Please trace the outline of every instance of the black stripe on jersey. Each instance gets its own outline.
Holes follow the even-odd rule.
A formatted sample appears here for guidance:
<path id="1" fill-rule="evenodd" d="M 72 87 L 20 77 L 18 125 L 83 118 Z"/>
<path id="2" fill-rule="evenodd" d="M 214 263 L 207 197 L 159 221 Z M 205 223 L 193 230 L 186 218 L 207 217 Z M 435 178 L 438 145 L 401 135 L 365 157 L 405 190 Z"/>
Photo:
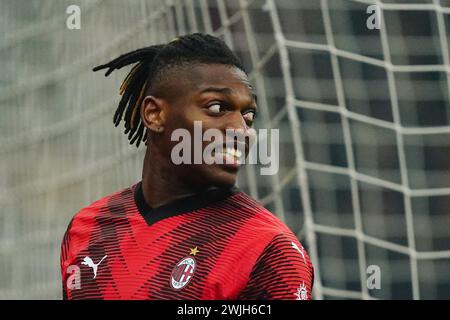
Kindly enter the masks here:
<path id="1" fill-rule="evenodd" d="M 292 249 L 290 245 L 291 241 L 286 234 L 277 234 L 266 247 L 256 262 L 251 273 L 246 287 L 241 293 L 237 300 L 264 300 L 283 299 L 293 300 L 295 296 L 295 292 L 292 288 L 304 283 L 309 293 L 311 290 L 312 283 L 309 279 L 313 278 L 313 270 L 311 264 L 301 260 L 300 255 Z"/>
<path id="2" fill-rule="evenodd" d="M 151 263 L 160 263 L 161 267 L 160 272 L 147 281 L 145 285 L 148 291 L 147 295 L 152 299 L 163 300 L 170 299 L 195 300 L 201 297 L 205 288 L 204 284 L 208 276 L 210 271 L 220 260 L 221 254 L 228 244 L 245 223 L 255 215 L 254 211 L 243 208 L 232 201 L 224 200 L 213 204 L 205 208 L 199 209 L 197 213 L 192 214 L 188 220 L 169 232 L 169 236 L 173 236 L 175 241 L 155 258 Z M 172 271 L 177 262 L 182 258 L 176 248 L 189 248 L 197 245 L 200 249 L 201 253 L 195 257 L 197 264 L 195 276 L 183 290 L 174 290 L 169 283 Z M 144 286 L 140 288 L 144 291 Z"/>
<path id="3" fill-rule="evenodd" d="M 136 186 L 134 194 L 136 205 L 140 213 L 144 218 L 148 225 L 151 225 L 166 218 L 175 216 L 203 208 L 216 202 L 227 198 L 239 192 L 238 188 L 219 188 L 210 190 L 182 198 L 162 206 L 155 208 L 151 208 L 144 199 L 142 188 L 142 180 Z"/>
<path id="4" fill-rule="evenodd" d="M 90 257 L 98 262 L 107 254 L 110 258 L 116 250 L 120 253 L 116 255 L 127 271 L 127 264 L 120 252 L 121 248 L 118 244 L 120 238 L 119 234 L 125 230 L 129 229 L 126 206 L 127 202 L 131 202 L 133 198 L 131 188 L 126 188 L 122 192 L 112 195 L 108 200 L 106 206 L 100 208 L 99 213 L 95 217 L 95 225 L 90 231 L 91 234 L 88 247 L 79 254 L 79 258 L 85 255 Z M 84 290 L 71 290 L 71 299 L 103 299 L 103 294 L 102 289 L 108 283 L 116 293 L 116 297 L 120 298 L 120 293 L 111 272 L 108 258 L 102 263 L 102 277 L 92 278 L 92 271 L 81 273 L 81 282 Z"/>

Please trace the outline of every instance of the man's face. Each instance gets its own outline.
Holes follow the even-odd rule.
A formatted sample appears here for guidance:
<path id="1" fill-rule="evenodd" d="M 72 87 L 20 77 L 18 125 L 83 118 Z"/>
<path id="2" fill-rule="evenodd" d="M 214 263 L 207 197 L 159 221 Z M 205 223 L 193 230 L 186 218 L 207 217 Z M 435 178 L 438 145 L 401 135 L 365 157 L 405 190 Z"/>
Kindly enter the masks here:
<path id="1" fill-rule="evenodd" d="M 202 164 L 188 164 L 174 165 L 173 169 L 177 171 L 177 175 L 186 182 L 203 187 L 213 186 L 218 187 L 230 187 L 235 184 L 238 170 L 240 166 L 238 161 L 233 161 L 233 156 L 226 144 L 230 147 L 230 139 L 225 136 L 227 130 L 238 130 L 247 134 L 252 125 L 256 112 L 256 105 L 255 96 L 247 77 L 243 71 L 235 67 L 218 64 L 195 64 L 186 75 L 186 70 L 180 72 L 180 77 L 173 82 L 171 87 L 172 97 L 168 99 L 170 107 L 167 112 L 164 127 L 164 154 L 172 164 L 171 151 L 179 141 L 171 141 L 171 136 L 174 130 L 182 128 L 190 132 L 192 138 L 191 151 L 191 159 L 194 160 L 194 153 L 202 152 Z M 217 129 L 222 135 L 223 149 L 219 147 L 220 152 L 212 152 L 216 158 L 222 158 L 222 163 L 205 164 L 203 157 L 204 148 L 215 141 L 200 141 L 201 150 L 194 150 L 194 122 L 201 122 L 202 135 L 207 129 Z M 238 149 L 237 143 L 231 143 L 232 148 Z M 188 77 L 187 81 L 181 77 Z M 245 149 L 247 154 L 249 145 Z"/>

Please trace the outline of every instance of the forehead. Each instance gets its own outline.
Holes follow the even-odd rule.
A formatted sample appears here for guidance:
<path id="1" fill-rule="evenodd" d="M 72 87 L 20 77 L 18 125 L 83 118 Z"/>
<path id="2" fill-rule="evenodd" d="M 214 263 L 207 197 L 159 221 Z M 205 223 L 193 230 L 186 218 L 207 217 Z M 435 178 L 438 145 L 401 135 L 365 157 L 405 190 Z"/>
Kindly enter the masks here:
<path id="1" fill-rule="evenodd" d="M 191 72 L 191 84 L 194 91 L 200 90 L 206 87 L 214 86 L 223 87 L 228 87 L 235 90 L 248 92 L 250 94 L 253 90 L 248 78 L 244 71 L 234 66 L 215 64 L 197 64 L 192 67 Z"/>
<path id="2" fill-rule="evenodd" d="M 172 103 L 185 103 L 187 99 L 195 98 L 204 88 L 215 87 L 229 88 L 236 94 L 255 97 L 252 87 L 245 72 L 234 66 L 218 64 L 191 63 L 179 66 L 175 66 L 166 71 L 165 75 L 159 83 L 153 89 L 153 94 L 161 97 Z"/>

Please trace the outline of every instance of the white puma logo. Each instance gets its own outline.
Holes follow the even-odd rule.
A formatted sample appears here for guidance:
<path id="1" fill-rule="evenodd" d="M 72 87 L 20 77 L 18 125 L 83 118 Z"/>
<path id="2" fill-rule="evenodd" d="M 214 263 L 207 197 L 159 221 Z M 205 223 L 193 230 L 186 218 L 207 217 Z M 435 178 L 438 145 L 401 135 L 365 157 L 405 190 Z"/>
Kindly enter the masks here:
<path id="1" fill-rule="evenodd" d="M 303 259 L 306 265 L 306 260 L 303 252 L 303 248 L 301 249 L 293 242 L 291 242 L 292 246 L 292 248 L 293 248 L 299 252 L 303 258 Z"/>
<path id="2" fill-rule="evenodd" d="M 85 265 L 93 269 L 94 276 L 93 279 L 95 279 L 97 274 L 97 271 L 98 267 L 101 263 L 107 256 L 106 254 L 100 261 L 99 263 L 95 264 L 92 259 L 88 256 L 85 257 L 81 263 L 83 265 Z"/>

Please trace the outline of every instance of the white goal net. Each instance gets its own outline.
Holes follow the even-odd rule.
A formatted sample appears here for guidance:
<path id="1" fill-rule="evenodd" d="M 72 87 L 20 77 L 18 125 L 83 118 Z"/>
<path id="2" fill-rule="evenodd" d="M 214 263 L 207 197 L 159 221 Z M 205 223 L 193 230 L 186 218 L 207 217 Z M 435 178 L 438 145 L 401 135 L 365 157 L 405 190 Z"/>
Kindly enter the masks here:
<path id="1" fill-rule="evenodd" d="M 450 0 L 243 0 L 78 0 L 1 0 L 0 5 L 0 266 L 0 299 L 42 298 L 61 299 L 59 252 L 61 239 L 71 217 L 82 207 L 103 196 L 139 180 L 144 149 L 129 146 L 125 135 L 111 124 L 113 113 L 119 100 L 117 90 L 127 70 L 120 71 L 105 79 L 102 74 L 90 72 L 92 68 L 130 50 L 171 40 L 178 35 L 199 31 L 219 35 L 238 53 L 249 71 L 258 95 L 260 114 L 256 128 L 280 128 L 280 169 L 277 175 L 263 176 L 251 165 L 240 174 L 239 185 L 287 223 L 308 249 L 315 268 L 314 298 L 319 299 L 418 299 L 450 298 L 450 62 L 448 42 L 450 38 Z M 68 30 L 66 8 L 76 2 L 80 9 L 80 29 Z M 366 23 L 370 15 L 366 9 L 377 4 L 379 28 L 369 29 Z M 378 269 L 380 282 L 374 281 Z"/>

